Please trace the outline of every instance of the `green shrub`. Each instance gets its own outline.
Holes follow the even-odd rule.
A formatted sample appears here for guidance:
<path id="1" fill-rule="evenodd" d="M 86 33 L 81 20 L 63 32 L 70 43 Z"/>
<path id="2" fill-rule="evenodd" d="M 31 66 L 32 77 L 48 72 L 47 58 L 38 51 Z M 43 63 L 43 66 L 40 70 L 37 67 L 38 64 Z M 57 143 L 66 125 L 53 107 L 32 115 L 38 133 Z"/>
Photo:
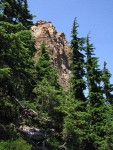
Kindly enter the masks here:
<path id="1" fill-rule="evenodd" d="M 21 139 L 18 139 L 14 141 L 6 141 L 8 142 L 4 141 L 0 142 L 0 150 L 31 150 L 31 147 L 27 142 L 20 138 Z"/>

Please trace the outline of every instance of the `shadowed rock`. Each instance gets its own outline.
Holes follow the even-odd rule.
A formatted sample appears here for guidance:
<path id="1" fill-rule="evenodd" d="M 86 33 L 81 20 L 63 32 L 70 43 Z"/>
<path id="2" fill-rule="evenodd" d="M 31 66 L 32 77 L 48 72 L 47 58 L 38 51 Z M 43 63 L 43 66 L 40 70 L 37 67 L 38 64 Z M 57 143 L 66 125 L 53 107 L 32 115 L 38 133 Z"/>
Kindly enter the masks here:
<path id="1" fill-rule="evenodd" d="M 43 150 L 47 150 L 47 148 L 45 146 L 45 142 L 48 137 L 52 134 L 54 130 L 52 129 L 42 130 L 44 129 L 32 128 L 28 126 L 24 125 L 22 127 L 21 125 L 18 129 L 18 130 L 21 134 L 23 138 L 31 144 L 32 144 L 32 145 L 34 148 L 34 150 L 42 149 Z"/>

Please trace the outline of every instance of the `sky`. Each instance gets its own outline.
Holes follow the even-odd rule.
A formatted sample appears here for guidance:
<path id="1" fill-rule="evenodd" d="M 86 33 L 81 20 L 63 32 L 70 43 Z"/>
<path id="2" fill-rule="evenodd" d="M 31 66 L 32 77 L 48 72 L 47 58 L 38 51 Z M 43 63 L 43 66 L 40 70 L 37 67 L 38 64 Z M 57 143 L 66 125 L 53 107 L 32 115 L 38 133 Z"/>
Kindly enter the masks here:
<path id="1" fill-rule="evenodd" d="M 34 16 L 35 14 L 34 23 L 35 23 L 39 20 L 51 21 L 54 26 L 55 26 L 57 31 L 60 32 L 64 32 L 66 36 L 67 41 L 70 42 L 71 40 L 71 32 L 74 19 L 76 17 L 79 25 L 78 32 L 78 37 L 86 37 L 89 32 L 90 32 L 91 42 L 94 46 L 95 47 L 95 51 L 94 51 L 96 55 L 99 59 L 99 64 L 101 69 L 103 68 L 103 64 L 105 60 L 107 62 L 107 66 L 111 74 L 112 74 L 111 83 L 113 83 L 113 32 L 113 0 L 28 0 L 29 9 Z"/>

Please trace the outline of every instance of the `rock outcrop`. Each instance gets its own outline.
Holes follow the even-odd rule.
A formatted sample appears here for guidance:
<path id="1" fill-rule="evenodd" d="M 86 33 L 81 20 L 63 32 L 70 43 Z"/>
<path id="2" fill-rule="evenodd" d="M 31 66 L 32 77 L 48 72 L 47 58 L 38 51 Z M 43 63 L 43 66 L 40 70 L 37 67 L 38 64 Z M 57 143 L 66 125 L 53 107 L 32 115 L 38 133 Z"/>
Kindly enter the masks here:
<path id="1" fill-rule="evenodd" d="M 35 59 L 36 61 L 39 58 L 40 54 L 40 46 L 42 43 L 44 41 L 46 45 L 47 49 L 48 50 L 50 55 L 50 59 L 52 67 L 57 67 L 59 71 L 59 80 L 60 84 L 64 86 L 67 90 L 69 87 L 70 71 L 69 60 L 70 50 L 67 40 L 66 42 L 65 34 L 62 32 L 57 32 L 55 28 L 52 24 L 51 22 L 48 22 L 40 20 L 36 24 L 31 27 L 32 35 L 35 39 L 36 40 L 35 47 L 37 51 L 36 50 Z"/>

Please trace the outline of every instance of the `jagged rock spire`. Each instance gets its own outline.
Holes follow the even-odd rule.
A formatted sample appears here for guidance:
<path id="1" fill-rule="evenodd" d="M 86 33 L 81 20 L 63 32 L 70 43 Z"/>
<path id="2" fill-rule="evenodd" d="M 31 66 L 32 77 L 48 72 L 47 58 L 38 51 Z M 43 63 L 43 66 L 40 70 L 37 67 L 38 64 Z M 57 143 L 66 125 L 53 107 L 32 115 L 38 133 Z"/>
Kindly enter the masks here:
<path id="1" fill-rule="evenodd" d="M 36 41 L 35 45 L 37 52 L 36 50 L 35 59 L 36 61 L 39 58 L 40 54 L 40 46 L 42 43 L 44 41 L 46 45 L 47 49 L 48 50 L 50 55 L 50 59 L 52 67 L 57 67 L 59 71 L 59 81 L 61 85 L 62 85 L 67 89 L 69 88 L 70 70 L 69 62 L 70 48 L 63 32 L 57 32 L 55 28 L 50 21 L 48 22 L 41 20 L 36 23 L 36 24 L 31 27 L 32 35 L 35 39 Z"/>

